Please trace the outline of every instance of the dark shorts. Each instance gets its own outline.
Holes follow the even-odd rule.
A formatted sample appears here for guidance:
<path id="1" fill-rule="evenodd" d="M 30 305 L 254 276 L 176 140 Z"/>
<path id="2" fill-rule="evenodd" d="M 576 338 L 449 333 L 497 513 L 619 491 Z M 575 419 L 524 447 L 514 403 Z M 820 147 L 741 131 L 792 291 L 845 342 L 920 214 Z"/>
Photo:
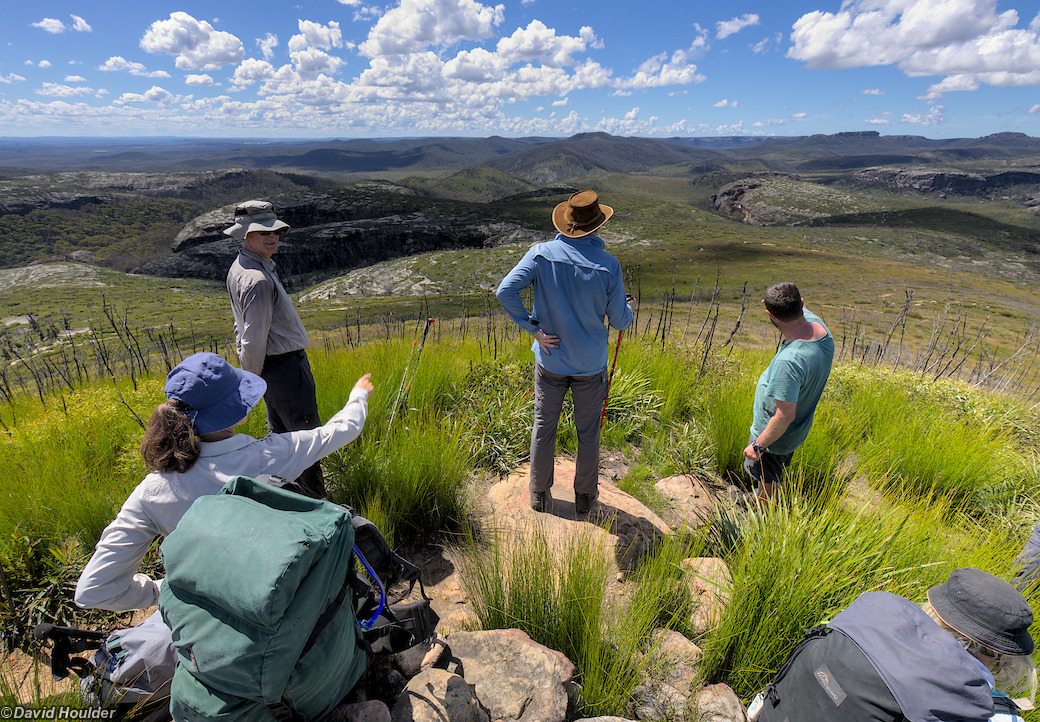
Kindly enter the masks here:
<path id="1" fill-rule="evenodd" d="M 744 459 L 744 468 L 755 481 L 763 481 L 767 483 L 781 483 L 786 467 L 791 463 L 793 452 L 783 455 L 779 455 L 763 452 L 761 456 L 761 461 L 754 461 L 746 457 Z M 754 443 L 755 436 L 751 435 L 748 444 Z"/>

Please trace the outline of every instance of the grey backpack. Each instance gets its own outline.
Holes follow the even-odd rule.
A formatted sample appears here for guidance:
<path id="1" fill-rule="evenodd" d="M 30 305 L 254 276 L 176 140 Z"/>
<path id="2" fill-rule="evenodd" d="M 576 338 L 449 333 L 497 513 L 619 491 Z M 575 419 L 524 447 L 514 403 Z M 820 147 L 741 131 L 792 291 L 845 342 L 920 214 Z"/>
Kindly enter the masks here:
<path id="1" fill-rule="evenodd" d="M 176 652 L 169 629 L 157 611 L 139 625 L 105 634 L 95 631 L 41 624 L 32 631 L 36 640 L 51 640 L 51 671 L 55 679 L 65 679 L 71 670 L 79 676 L 81 697 L 85 705 L 114 710 L 114 719 L 137 720 L 152 722 L 170 719 L 169 704 L 170 690 L 176 663 Z M 94 649 L 88 660 L 74 655 Z"/>

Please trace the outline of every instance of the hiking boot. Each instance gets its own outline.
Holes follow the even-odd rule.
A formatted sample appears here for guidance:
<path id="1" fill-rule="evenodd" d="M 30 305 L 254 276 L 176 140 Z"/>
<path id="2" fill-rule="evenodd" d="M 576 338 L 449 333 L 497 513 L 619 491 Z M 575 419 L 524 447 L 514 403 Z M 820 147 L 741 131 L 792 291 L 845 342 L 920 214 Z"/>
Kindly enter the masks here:
<path id="1" fill-rule="evenodd" d="M 592 508 L 594 503 L 599 496 L 596 494 L 587 494 L 575 493 L 575 512 L 579 515 L 585 515 L 589 513 Z"/>
<path id="2" fill-rule="evenodd" d="M 530 496 L 530 507 L 537 512 L 544 513 L 548 511 L 552 503 L 552 498 L 548 489 L 544 491 L 531 491 Z"/>

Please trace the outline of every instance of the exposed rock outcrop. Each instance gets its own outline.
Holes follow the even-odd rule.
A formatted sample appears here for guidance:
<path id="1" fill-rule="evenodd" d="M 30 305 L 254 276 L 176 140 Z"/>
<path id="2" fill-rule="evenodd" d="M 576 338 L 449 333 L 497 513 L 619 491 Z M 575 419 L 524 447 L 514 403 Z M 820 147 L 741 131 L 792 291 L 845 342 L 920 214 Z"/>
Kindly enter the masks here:
<path id="1" fill-rule="evenodd" d="M 857 180 L 891 186 L 901 190 L 910 190 L 922 192 L 942 192 L 960 195 L 984 195 L 1016 185 L 1040 185 L 1040 173 L 1024 171 L 1013 171 L 986 174 L 952 170 L 938 170 L 923 168 L 904 168 L 880 167 L 864 169 L 853 174 Z"/>
<path id="2" fill-rule="evenodd" d="M 573 692 L 572 682 L 576 673 L 573 663 L 563 654 L 535 642 L 524 632 L 514 629 L 450 633 L 445 639 L 453 655 L 462 662 L 466 681 L 472 685 L 477 698 L 494 722 L 564 722 Z"/>
<path id="3" fill-rule="evenodd" d="M 269 189 L 286 190 L 296 187 L 294 183 L 275 173 L 240 169 L 173 173 L 132 173 L 90 172 L 60 173 L 36 176 L 22 176 L 16 181 L 0 181 L 0 214 L 24 215 L 34 210 L 76 210 L 92 205 L 111 203 L 121 197 L 172 198 L 198 199 L 214 192 L 223 192 L 260 185 Z"/>
<path id="4" fill-rule="evenodd" d="M 723 186 L 711 199 L 716 209 L 722 213 L 727 214 L 750 225 L 761 225 L 760 221 L 755 218 L 751 208 L 745 206 L 742 199 L 748 192 L 761 187 L 766 180 L 778 178 L 791 178 L 797 180 L 797 176 L 788 174 L 769 172 L 753 174 Z"/>
<path id="5" fill-rule="evenodd" d="M 302 274 L 335 275 L 381 262 L 436 250 L 489 247 L 533 235 L 516 224 L 470 212 L 474 204 L 437 203 L 421 197 L 411 190 L 388 183 L 366 182 L 327 192 L 311 191 L 271 197 L 280 218 L 291 226 L 276 259 L 283 280 L 291 292 L 291 278 Z M 241 244 L 226 237 L 222 231 L 233 223 L 234 204 L 205 213 L 191 220 L 173 240 L 174 255 L 151 262 L 138 269 L 142 273 L 167 277 L 185 277 L 223 279 Z"/>
<path id="6" fill-rule="evenodd" d="M 474 692 L 473 686 L 460 676 L 441 669 L 429 669 L 413 678 L 394 704 L 391 716 L 392 722 L 489 722 L 489 715 L 481 706 Z"/>
<path id="7" fill-rule="evenodd" d="M 528 486 L 529 468 L 525 466 L 489 489 L 488 499 L 493 509 L 493 526 L 505 535 L 518 539 L 531 532 L 544 533 L 553 541 L 552 546 L 561 549 L 569 547 L 567 540 L 577 534 L 589 534 L 591 545 L 602 549 L 609 557 L 608 561 L 620 572 L 632 571 L 659 540 L 671 533 L 670 528 L 659 516 L 636 499 L 602 478 L 598 486 L 598 510 L 592 515 L 593 524 L 575 514 L 573 484 L 575 465 L 568 459 L 557 459 L 554 474 L 554 485 L 551 490 L 552 504 L 548 513 L 541 514 L 531 510 Z"/>

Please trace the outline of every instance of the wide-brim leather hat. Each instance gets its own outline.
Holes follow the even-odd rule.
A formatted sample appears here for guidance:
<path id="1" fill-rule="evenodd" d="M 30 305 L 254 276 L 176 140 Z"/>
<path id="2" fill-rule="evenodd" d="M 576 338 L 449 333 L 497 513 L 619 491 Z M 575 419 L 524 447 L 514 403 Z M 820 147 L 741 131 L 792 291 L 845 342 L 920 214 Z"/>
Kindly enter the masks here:
<path id="1" fill-rule="evenodd" d="M 568 200 L 557 205 L 554 209 L 552 215 L 553 224 L 558 231 L 565 236 L 572 238 L 578 238 L 592 233 L 596 230 L 613 215 L 613 208 L 599 203 L 597 194 L 591 190 L 585 190 L 572 194 Z"/>
<path id="2" fill-rule="evenodd" d="M 952 571 L 947 582 L 930 588 L 926 594 L 935 613 L 950 627 L 992 651 L 1013 656 L 1031 655 L 1035 645 L 1027 629 L 1033 623 L 1033 614 L 1026 599 L 1009 583 L 987 572 L 972 567 Z"/>
<path id="3" fill-rule="evenodd" d="M 176 399 L 190 407 L 193 426 L 198 434 L 202 435 L 230 428 L 244 419 L 264 395 L 267 385 L 261 377 L 248 371 L 234 367 L 219 355 L 207 352 L 199 352 L 185 359 L 174 367 L 168 374 L 164 390 L 168 399 Z"/>
<path id="4" fill-rule="evenodd" d="M 235 224 L 224 230 L 224 234 L 242 241 L 250 231 L 282 231 L 290 228 L 289 224 L 279 220 L 271 203 L 266 201 L 252 200 L 239 204 L 235 209 Z"/>

